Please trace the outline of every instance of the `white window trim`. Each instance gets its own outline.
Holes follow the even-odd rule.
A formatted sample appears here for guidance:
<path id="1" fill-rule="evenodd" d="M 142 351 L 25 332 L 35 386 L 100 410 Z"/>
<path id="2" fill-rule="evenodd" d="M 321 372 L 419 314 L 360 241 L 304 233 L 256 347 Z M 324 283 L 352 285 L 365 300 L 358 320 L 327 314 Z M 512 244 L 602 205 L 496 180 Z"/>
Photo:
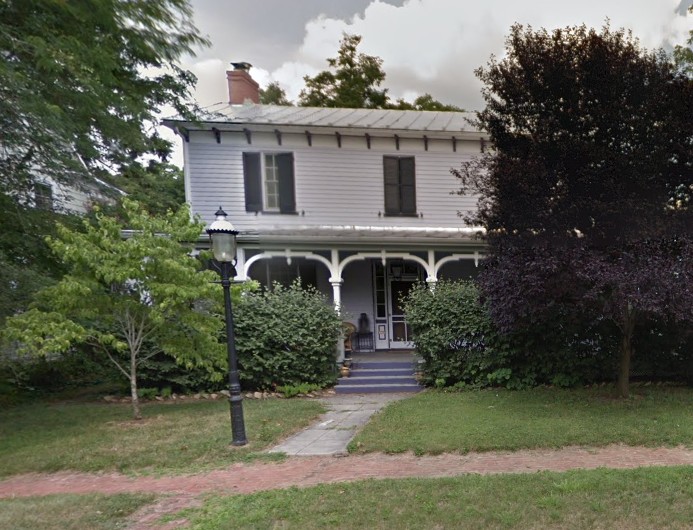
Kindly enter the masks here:
<path id="1" fill-rule="evenodd" d="M 261 167 L 262 187 L 263 211 L 274 212 L 280 212 L 279 168 L 277 164 L 276 156 L 281 153 L 275 152 L 261 152 Z M 274 163 L 275 173 L 276 181 L 275 179 L 276 187 L 276 206 L 269 206 L 268 201 L 267 182 L 267 157 L 273 157 Z"/>

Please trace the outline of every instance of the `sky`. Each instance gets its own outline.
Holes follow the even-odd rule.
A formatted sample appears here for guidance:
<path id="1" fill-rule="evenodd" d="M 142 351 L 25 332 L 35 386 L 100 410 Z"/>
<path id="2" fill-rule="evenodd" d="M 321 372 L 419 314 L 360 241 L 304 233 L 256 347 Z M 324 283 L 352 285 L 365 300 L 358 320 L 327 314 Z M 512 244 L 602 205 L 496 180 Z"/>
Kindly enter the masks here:
<path id="1" fill-rule="evenodd" d="M 336 56 L 342 33 L 362 35 L 360 52 L 381 57 L 386 77 L 384 84 L 392 99 L 402 98 L 411 101 L 418 95 L 429 93 L 436 99 L 473 111 L 483 108 L 479 82 L 474 75 L 475 69 L 486 64 L 492 54 L 503 57 L 505 39 L 512 24 L 516 23 L 549 29 L 582 24 L 600 29 L 608 20 L 612 28 L 630 29 L 645 47 L 670 49 L 676 44 L 683 44 L 693 27 L 693 15 L 685 15 L 693 0 L 332 0 L 191 0 L 196 26 L 211 42 L 211 46 L 182 61 L 182 66 L 199 77 L 195 95 L 199 105 L 206 106 L 228 100 L 225 71 L 231 68 L 229 62 L 248 62 L 252 64 L 251 74 L 262 86 L 277 81 L 294 102 L 303 86 L 303 77 L 327 69 L 326 58 Z"/>

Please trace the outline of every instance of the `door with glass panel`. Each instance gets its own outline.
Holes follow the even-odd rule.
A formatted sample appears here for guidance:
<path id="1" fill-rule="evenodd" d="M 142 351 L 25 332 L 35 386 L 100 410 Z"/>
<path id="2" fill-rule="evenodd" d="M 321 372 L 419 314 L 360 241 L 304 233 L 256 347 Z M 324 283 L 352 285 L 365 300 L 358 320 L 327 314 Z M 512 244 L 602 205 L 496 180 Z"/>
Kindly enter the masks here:
<path id="1" fill-rule="evenodd" d="M 389 334 L 390 338 L 389 347 L 393 349 L 414 348 L 411 326 L 406 322 L 403 300 L 408 294 L 411 288 L 420 279 L 420 268 L 416 263 L 410 262 L 394 261 L 387 267 L 388 277 L 388 308 Z"/>

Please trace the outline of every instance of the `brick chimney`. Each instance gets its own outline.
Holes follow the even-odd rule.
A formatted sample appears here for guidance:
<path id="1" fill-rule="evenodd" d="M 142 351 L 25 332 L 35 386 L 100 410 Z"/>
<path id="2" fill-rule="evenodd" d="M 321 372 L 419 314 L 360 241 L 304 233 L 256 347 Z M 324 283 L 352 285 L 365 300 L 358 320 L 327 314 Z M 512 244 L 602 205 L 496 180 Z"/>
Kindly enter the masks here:
<path id="1" fill-rule="evenodd" d="M 259 84 L 253 80 L 248 71 L 253 66 L 243 61 L 238 63 L 231 63 L 235 70 L 227 71 L 227 78 L 229 94 L 229 102 L 233 105 L 239 105 L 243 104 L 248 100 L 254 103 L 259 103 Z"/>

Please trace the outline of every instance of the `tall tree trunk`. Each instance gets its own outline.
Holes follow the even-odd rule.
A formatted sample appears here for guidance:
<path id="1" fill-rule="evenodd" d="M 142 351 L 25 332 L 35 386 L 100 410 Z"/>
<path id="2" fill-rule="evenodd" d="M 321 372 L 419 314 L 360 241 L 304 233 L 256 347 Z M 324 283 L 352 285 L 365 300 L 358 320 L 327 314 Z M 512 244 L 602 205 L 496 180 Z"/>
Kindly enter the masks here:
<path id="1" fill-rule="evenodd" d="M 131 398 L 133 413 L 133 417 L 136 421 L 142 419 L 137 389 L 137 377 L 136 368 L 137 370 L 136 356 L 131 354 L 130 365 L 130 378 Z"/>
<path id="2" fill-rule="evenodd" d="M 620 354 L 620 361 L 617 386 L 618 386 L 618 391 L 621 397 L 625 398 L 629 397 L 629 387 L 630 369 L 633 350 L 633 334 L 635 322 L 635 317 L 634 312 L 629 304 L 628 308 L 624 317 L 622 329 L 622 338 Z"/>

